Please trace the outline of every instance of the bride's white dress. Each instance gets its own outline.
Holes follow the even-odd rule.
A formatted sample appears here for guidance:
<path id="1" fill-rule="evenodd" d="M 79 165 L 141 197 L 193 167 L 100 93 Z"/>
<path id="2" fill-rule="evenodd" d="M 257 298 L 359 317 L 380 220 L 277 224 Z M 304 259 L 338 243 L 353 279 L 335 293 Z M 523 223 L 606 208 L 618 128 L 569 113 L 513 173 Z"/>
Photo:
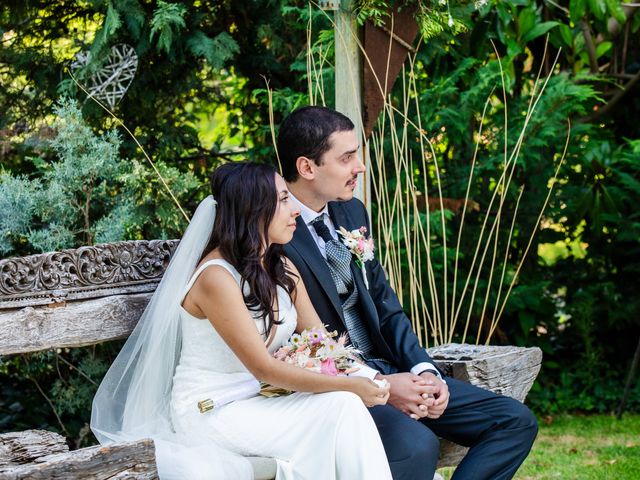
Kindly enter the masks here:
<path id="1" fill-rule="evenodd" d="M 181 308 L 182 342 L 181 356 L 175 373 L 171 398 L 171 414 L 176 433 L 204 435 L 222 446 L 240 455 L 272 457 L 277 461 L 277 480 L 321 479 L 325 480 L 392 479 L 382 443 L 373 420 L 359 397 L 349 392 L 332 392 L 319 394 L 297 393 L 284 397 L 270 398 L 259 396 L 233 402 L 205 413 L 200 413 L 196 402 L 229 390 L 252 376 L 208 321 L 193 316 Z M 277 326 L 274 338 L 268 348 L 271 353 L 288 341 L 296 326 L 297 313 L 285 289 L 278 288 L 279 319 L 283 323 Z M 185 291 L 185 295 L 204 269 L 216 265 L 229 271 L 240 286 L 241 278 L 235 267 L 223 260 L 211 260 L 202 265 L 194 274 Z M 263 328 L 262 319 L 255 318 L 259 331 Z"/>

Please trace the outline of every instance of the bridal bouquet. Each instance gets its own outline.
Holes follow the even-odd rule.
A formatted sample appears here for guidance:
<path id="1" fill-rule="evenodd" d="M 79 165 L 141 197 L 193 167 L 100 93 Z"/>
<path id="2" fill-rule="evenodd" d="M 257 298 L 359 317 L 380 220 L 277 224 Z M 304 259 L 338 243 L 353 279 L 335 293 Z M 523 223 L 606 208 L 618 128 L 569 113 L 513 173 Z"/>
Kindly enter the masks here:
<path id="1" fill-rule="evenodd" d="M 293 365 L 327 375 L 344 375 L 358 370 L 357 359 L 358 350 L 347 344 L 347 338 L 346 333 L 338 337 L 337 332 L 327 332 L 322 329 L 311 329 L 292 336 L 286 345 L 279 348 L 273 355 L 277 359 Z M 288 390 L 262 383 L 260 394 L 268 397 L 288 394 L 293 392 Z"/>
<path id="2" fill-rule="evenodd" d="M 347 334 L 338 337 L 337 331 L 329 333 L 322 329 L 311 329 L 292 336 L 287 343 L 272 354 L 277 359 L 293 365 L 327 375 L 344 375 L 358 370 L 357 361 L 358 350 L 347 344 Z M 241 379 L 235 384 L 230 386 L 224 391 L 198 401 L 197 406 L 201 413 L 205 413 L 223 406 L 234 401 L 250 398 L 258 394 L 268 397 L 274 397 L 291 394 L 290 390 L 259 382 L 249 374 L 247 379 Z"/>

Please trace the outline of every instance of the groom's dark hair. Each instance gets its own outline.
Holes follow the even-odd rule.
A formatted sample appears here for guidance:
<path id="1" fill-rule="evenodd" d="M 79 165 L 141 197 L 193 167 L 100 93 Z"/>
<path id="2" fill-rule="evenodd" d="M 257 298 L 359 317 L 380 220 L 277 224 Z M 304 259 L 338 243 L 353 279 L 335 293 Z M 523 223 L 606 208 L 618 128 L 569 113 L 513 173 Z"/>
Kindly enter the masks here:
<path id="1" fill-rule="evenodd" d="M 317 106 L 307 106 L 297 109 L 284 119 L 280 126 L 277 142 L 277 149 L 282 171 L 283 178 L 288 182 L 294 182 L 298 177 L 296 162 L 299 157 L 303 156 L 313 160 L 318 165 L 322 165 L 322 155 L 332 147 L 329 138 L 334 132 L 350 131 L 355 128 L 353 122 L 347 117 L 341 113 L 329 108 Z"/>

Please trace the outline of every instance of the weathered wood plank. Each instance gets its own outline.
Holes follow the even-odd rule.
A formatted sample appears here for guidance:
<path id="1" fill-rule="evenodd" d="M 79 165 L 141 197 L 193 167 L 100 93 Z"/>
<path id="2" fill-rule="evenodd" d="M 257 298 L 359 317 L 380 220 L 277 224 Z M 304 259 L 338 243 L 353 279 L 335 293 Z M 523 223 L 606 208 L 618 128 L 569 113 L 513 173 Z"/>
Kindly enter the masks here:
<path id="1" fill-rule="evenodd" d="M 47 456 L 27 465 L 11 466 L 0 468 L 0 480 L 121 480 L 125 479 L 148 480 L 158 479 L 157 469 L 155 463 L 155 451 L 153 441 L 148 439 L 135 442 L 126 442 L 105 446 L 96 446 L 65 453 Z"/>
<path id="2" fill-rule="evenodd" d="M 455 467 L 460 463 L 468 451 L 468 448 L 454 443 L 445 439 L 440 438 L 440 451 L 437 468 L 450 467 Z"/>
<path id="3" fill-rule="evenodd" d="M 523 403 L 540 369 L 542 360 L 542 352 L 538 347 L 532 348 L 509 346 L 491 346 L 451 344 L 430 348 L 429 353 L 442 369 L 455 378 L 494 392 L 500 394 L 512 397 Z"/>
<path id="4" fill-rule="evenodd" d="M 452 344 L 448 344 L 428 349 L 430 355 L 438 365 L 446 374 L 455 378 L 502 395 L 509 396 L 523 402 L 532 385 L 541 367 L 542 353 L 539 348 L 531 348 L 507 346 L 487 346 Z M 440 457 L 437 467 L 454 466 L 460 463 L 468 449 L 454 443 L 441 439 Z"/>
<path id="5" fill-rule="evenodd" d="M 27 307 L 15 310 L 0 311 L 0 355 L 5 355 L 38 351 L 54 348 L 83 346 L 126 337 L 131 333 L 150 299 L 152 292 L 128 295 L 119 295 L 95 299 L 66 303 L 56 306 Z"/>
<path id="6" fill-rule="evenodd" d="M 69 451 L 65 438 L 54 432 L 43 430 L 25 430 L 27 431 L 13 432 L 0 434 L 0 468 L 8 465 L 23 464 L 31 462 L 37 459 L 51 454 L 64 453 Z"/>

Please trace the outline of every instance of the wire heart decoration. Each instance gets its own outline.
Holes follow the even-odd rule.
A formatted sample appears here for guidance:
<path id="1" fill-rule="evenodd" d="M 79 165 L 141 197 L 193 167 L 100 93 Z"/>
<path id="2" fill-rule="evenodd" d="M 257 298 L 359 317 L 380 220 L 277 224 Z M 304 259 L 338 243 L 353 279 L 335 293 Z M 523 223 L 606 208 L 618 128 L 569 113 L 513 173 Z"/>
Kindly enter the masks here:
<path id="1" fill-rule="evenodd" d="M 85 87 L 89 93 L 87 100 L 92 97 L 106 104 L 112 109 L 120 102 L 126 93 L 136 73 L 138 64 L 138 57 L 133 47 L 126 44 L 117 44 L 112 47 L 110 52 L 101 65 L 91 76 L 87 77 Z M 79 52 L 71 65 L 71 69 L 74 74 L 87 67 L 91 60 L 91 52 Z"/>

